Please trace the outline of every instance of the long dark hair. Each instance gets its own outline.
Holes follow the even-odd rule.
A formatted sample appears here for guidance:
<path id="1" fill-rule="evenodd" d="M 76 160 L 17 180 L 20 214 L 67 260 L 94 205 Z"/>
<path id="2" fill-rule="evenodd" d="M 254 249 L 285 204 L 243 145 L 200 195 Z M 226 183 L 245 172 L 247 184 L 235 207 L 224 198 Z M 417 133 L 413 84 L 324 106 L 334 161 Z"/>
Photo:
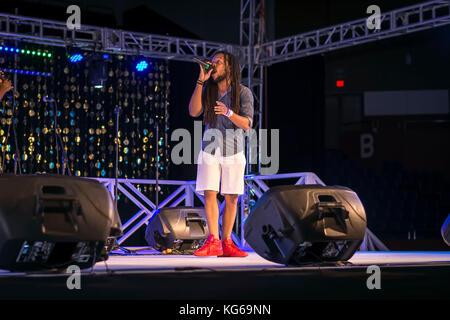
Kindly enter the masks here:
<path id="1" fill-rule="evenodd" d="M 240 88 L 241 76 L 239 63 L 236 57 L 230 53 L 223 51 L 219 51 L 214 55 L 220 54 L 224 55 L 225 72 L 230 74 L 231 98 L 231 105 L 226 107 L 232 108 L 230 109 L 238 115 L 240 108 Z M 214 111 L 214 107 L 218 98 L 218 86 L 211 78 L 206 82 L 202 97 L 202 102 L 204 109 L 204 115 L 203 122 L 208 124 L 212 127 L 216 125 L 217 116 Z"/>

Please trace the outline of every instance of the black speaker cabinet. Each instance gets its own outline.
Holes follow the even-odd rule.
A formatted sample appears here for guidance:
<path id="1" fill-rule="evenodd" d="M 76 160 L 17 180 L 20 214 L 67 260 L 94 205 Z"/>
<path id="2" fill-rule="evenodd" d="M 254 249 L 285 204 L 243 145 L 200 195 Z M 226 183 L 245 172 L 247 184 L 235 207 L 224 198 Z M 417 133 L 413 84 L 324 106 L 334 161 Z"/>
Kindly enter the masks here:
<path id="1" fill-rule="evenodd" d="M 200 247 L 209 234 L 204 208 L 186 207 L 168 207 L 158 209 L 149 222 L 146 229 L 145 238 L 148 244 L 157 250 L 162 251 L 167 249 L 171 249 L 185 252 L 194 250 Z"/>
<path id="2" fill-rule="evenodd" d="M 331 261 L 344 261 L 349 259 L 360 246 L 366 230 L 366 217 L 363 205 L 355 192 L 348 188 L 337 186 L 303 185 L 290 186 L 271 187 L 256 203 L 246 221 L 244 228 L 245 239 L 255 252 L 266 259 L 275 262 L 290 265 Z"/>
<path id="3" fill-rule="evenodd" d="M 96 180 L 77 177 L 54 175 L 27 175 L 17 176 L 3 173 L 0 177 L 0 269 L 19 270 L 63 269 L 70 265 L 77 265 L 81 268 L 89 268 L 96 262 L 105 258 L 103 252 L 105 243 L 108 237 L 121 235 L 122 231 L 119 217 L 111 196 L 106 188 Z"/>

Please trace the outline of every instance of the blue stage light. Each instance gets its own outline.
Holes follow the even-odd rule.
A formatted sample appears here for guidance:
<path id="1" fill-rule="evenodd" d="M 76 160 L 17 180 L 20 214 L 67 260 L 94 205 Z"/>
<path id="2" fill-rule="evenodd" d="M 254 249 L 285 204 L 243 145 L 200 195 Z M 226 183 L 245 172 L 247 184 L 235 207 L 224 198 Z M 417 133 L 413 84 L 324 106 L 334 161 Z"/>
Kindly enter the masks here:
<path id="1" fill-rule="evenodd" d="M 107 54 L 103 54 L 103 59 L 107 60 L 108 58 L 109 60 L 109 55 Z"/>
<path id="2" fill-rule="evenodd" d="M 144 60 L 141 61 L 136 64 L 136 70 L 140 72 L 141 72 L 147 69 L 148 67 L 148 63 Z"/>
<path id="3" fill-rule="evenodd" d="M 73 54 L 75 55 L 71 55 L 69 60 L 71 61 L 69 62 L 75 63 L 80 61 L 83 60 L 83 55 L 81 54 Z"/>

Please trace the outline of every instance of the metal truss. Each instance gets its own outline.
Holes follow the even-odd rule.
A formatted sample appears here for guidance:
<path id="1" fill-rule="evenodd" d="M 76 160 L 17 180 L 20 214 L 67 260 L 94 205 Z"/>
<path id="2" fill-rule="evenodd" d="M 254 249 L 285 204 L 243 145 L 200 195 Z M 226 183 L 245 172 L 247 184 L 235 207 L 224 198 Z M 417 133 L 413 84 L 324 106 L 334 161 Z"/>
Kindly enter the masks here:
<path id="1" fill-rule="evenodd" d="M 262 45 L 265 36 L 264 7 L 264 0 L 240 0 L 240 44 L 245 52 L 244 57 L 241 61 L 241 65 L 242 83 L 250 89 L 253 94 L 254 100 L 254 107 L 253 124 L 252 128 L 259 134 L 262 126 L 264 87 L 264 65 L 257 63 L 253 52 Z M 261 139 L 258 139 L 258 143 L 256 155 L 257 159 L 252 158 L 256 153 L 252 152 L 250 143 L 246 143 L 246 157 L 247 161 L 246 168 L 246 174 L 255 173 L 259 174 L 261 171 Z M 243 235 L 243 227 L 246 215 L 250 212 L 250 185 L 246 183 L 244 189 L 244 194 L 240 197 L 240 218 L 241 234 Z M 241 240 L 241 247 L 244 247 L 244 239 L 242 235 Z"/>
<path id="2" fill-rule="evenodd" d="M 126 197 L 140 209 L 129 220 L 122 224 L 123 236 L 118 241 L 119 246 L 144 225 L 148 224 L 148 222 L 156 212 L 158 208 L 169 207 L 175 207 L 184 201 L 185 206 L 194 206 L 194 194 L 197 194 L 204 204 L 204 199 L 195 192 L 195 181 L 158 180 L 158 185 L 173 185 L 178 187 L 174 192 L 169 195 L 160 203 L 157 208 L 155 203 L 149 199 L 140 191 L 136 185 L 156 185 L 156 179 L 117 179 L 117 189 Z M 114 178 L 87 178 L 97 180 L 107 188 L 115 200 L 115 184 L 116 182 Z"/>
<path id="3" fill-rule="evenodd" d="M 170 59 L 184 61 L 192 61 L 193 56 L 209 57 L 218 50 L 226 50 L 240 57 L 244 54 L 240 46 L 214 42 L 172 37 L 151 34 L 92 26 L 82 24 L 79 30 L 69 30 L 64 22 L 55 21 L 4 14 L 0 14 L 0 37 L 44 45 L 62 47 L 71 46 L 87 50 L 95 50 L 101 52 L 115 54 L 150 56 L 155 58 Z"/>
<path id="4" fill-rule="evenodd" d="M 265 39 L 265 13 L 264 0 L 241 0 L 240 7 L 240 44 L 244 51 L 244 58 L 241 62 L 242 82 L 253 92 L 254 98 L 254 108 L 253 127 L 257 132 L 262 128 L 262 124 L 264 89 L 264 65 L 259 63 L 254 52 L 259 51 Z M 260 146 L 258 146 L 258 151 L 257 168 L 252 168 L 251 163 L 256 163 L 250 157 L 252 156 L 247 144 L 247 168 L 246 173 L 260 173 L 261 169 L 260 161 Z"/>
<path id="5" fill-rule="evenodd" d="M 218 50 L 227 50 L 239 57 L 246 75 L 243 82 L 255 91 L 257 114 L 254 128 L 260 128 L 262 92 L 263 66 L 369 42 L 402 35 L 448 24 L 450 23 L 450 1 L 435 0 L 387 12 L 380 14 L 381 24 L 380 29 L 368 29 L 367 18 L 360 19 L 313 31 L 300 34 L 269 42 L 265 41 L 264 0 L 241 0 L 240 11 L 240 45 L 236 45 L 221 43 L 165 36 L 85 25 L 81 24 L 81 29 L 69 30 L 64 22 L 54 21 L 0 13 L 0 37 L 52 46 L 72 46 L 114 54 L 140 55 L 185 61 L 192 61 L 193 56 L 209 57 Z"/>
<path id="6" fill-rule="evenodd" d="M 147 224 L 157 210 L 155 203 L 149 199 L 138 189 L 137 185 L 156 185 L 156 179 L 118 179 L 118 190 L 134 204 L 138 207 L 138 211 L 129 220 L 122 224 L 123 236 L 118 240 L 118 244 L 121 244 L 142 227 Z M 165 207 L 175 207 L 184 201 L 185 206 L 194 206 L 194 201 L 196 196 L 204 205 L 204 197 L 195 191 L 195 187 L 196 181 L 158 180 L 158 185 L 175 186 L 179 187 L 165 198 L 158 206 L 159 209 Z M 308 172 L 304 173 L 297 173 L 255 176 L 257 175 L 245 175 L 245 182 L 251 189 L 258 199 L 268 188 L 267 184 L 263 181 L 271 179 L 281 179 L 298 178 L 297 184 L 325 184 L 313 173 Z M 244 201 L 244 195 L 241 195 L 238 200 L 238 210 L 241 212 L 238 220 L 240 226 L 240 230 L 236 230 L 231 235 L 234 241 L 244 247 L 246 244 L 243 235 L 243 228 L 245 220 L 249 212 Z M 115 198 L 115 183 L 117 181 L 113 178 L 86 178 L 96 180 L 103 184 L 109 191 L 113 199 Z M 222 219 L 225 206 L 225 201 L 218 201 L 219 213 L 220 214 L 219 225 L 222 226 Z"/>
<path id="7" fill-rule="evenodd" d="M 155 185 L 157 180 L 135 179 L 118 179 L 118 190 L 133 203 L 138 207 L 138 211 L 127 221 L 122 226 L 124 235 L 117 241 L 119 245 L 123 244 L 129 237 L 146 225 L 157 211 L 156 205 L 153 202 L 140 192 L 136 185 Z M 303 172 L 299 173 L 295 173 L 268 175 L 245 175 L 245 183 L 254 197 L 257 201 L 270 187 L 265 183 L 268 180 L 297 179 L 295 185 L 306 185 L 317 184 L 325 186 L 325 183 L 315 174 L 311 172 Z M 178 188 L 169 195 L 159 204 L 158 208 L 169 207 L 175 207 L 184 201 L 185 206 L 194 206 L 195 195 L 204 205 L 204 197 L 199 194 L 195 191 L 195 181 L 159 180 L 158 183 L 162 185 L 167 185 L 178 186 Z M 248 208 L 244 200 L 244 194 L 238 198 L 238 209 L 240 213 L 238 216 L 238 222 L 239 230 L 234 230 L 231 235 L 234 242 L 240 245 L 241 248 L 250 249 L 244 238 L 244 225 L 249 213 Z M 360 250 L 379 250 L 388 251 L 387 247 L 367 228 Z M 114 199 L 115 197 L 115 179 L 109 178 L 87 178 L 94 179 L 106 186 Z M 225 201 L 218 201 L 219 213 L 219 225 L 222 226 L 222 219 L 225 206 Z"/>
<path id="8" fill-rule="evenodd" d="M 381 24 L 380 29 L 369 29 L 367 25 L 367 18 L 360 19 L 321 29 L 296 35 L 273 41 L 264 43 L 261 50 L 259 63 L 270 65 L 276 63 L 339 49 L 364 43 L 371 42 L 393 37 L 405 35 L 415 32 L 440 26 L 450 24 L 450 1 L 431 1 L 403 8 L 380 14 Z"/>
<path id="9" fill-rule="evenodd" d="M 203 196 L 196 192 L 195 187 L 196 181 L 157 180 L 159 185 L 171 185 L 179 187 L 169 195 L 156 207 L 155 203 L 149 199 L 143 194 L 139 190 L 135 185 L 156 185 L 156 179 L 118 179 L 118 190 L 133 203 L 138 207 L 138 211 L 129 220 L 122 224 L 123 236 L 116 241 L 120 245 L 136 232 L 149 222 L 158 209 L 166 207 L 175 207 L 184 202 L 185 206 L 194 207 L 195 196 L 204 204 L 205 201 Z M 115 179 L 111 178 L 87 178 L 97 180 L 107 188 L 113 198 L 115 198 Z M 223 214 L 225 207 L 225 201 L 218 201 L 219 213 L 220 213 L 219 224 L 221 227 Z M 243 240 L 240 234 L 232 232 L 231 236 L 236 243 L 241 243 Z M 243 196 L 240 195 L 238 205 L 240 205 Z M 245 211 L 241 210 L 242 214 Z M 243 221 L 241 216 L 241 221 Z"/>

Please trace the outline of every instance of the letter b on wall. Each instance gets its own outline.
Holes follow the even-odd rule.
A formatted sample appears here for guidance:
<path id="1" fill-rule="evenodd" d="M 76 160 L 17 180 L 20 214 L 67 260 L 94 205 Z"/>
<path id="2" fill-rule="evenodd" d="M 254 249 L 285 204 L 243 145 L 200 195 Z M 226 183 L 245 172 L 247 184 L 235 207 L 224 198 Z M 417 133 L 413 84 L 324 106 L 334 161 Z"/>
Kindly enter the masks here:
<path id="1" fill-rule="evenodd" d="M 364 133 L 366 134 L 361 134 L 360 139 L 360 154 L 362 159 L 371 158 L 374 154 L 374 139 L 373 135 L 369 133 Z"/>

